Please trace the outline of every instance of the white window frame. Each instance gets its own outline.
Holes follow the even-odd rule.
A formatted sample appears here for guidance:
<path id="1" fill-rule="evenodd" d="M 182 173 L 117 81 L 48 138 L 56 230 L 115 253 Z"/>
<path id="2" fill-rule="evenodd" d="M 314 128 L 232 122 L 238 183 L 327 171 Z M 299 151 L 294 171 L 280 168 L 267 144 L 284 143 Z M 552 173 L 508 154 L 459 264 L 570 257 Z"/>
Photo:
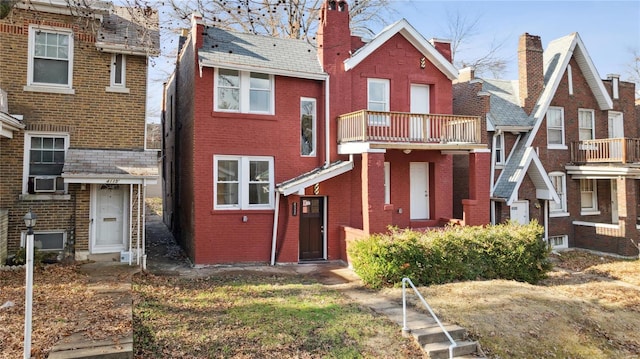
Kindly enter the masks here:
<path id="1" fill-rule="evenodd" d="M 573 83 L 572 68 L 570 64 L 567 65 L 568 89 L 569 95 L 573 95 L 574 94 L 573 87 Z"/>
<path id="2" fill-rule="evenodd" d="M 547 238 L 547 242 L 552 248 L 553 249 L 564 249 L 568 248 L 568 236 L 566 235 L 553 235 L 555 236 L 550 236 Z M 554 244 L 554 240 L 558 239 L 562 241 L 562 244 Z"/>
<path id="3" fill-rule="evenodd" d="M 222 68 L 226 70 L 238 71 L 239 81 L 239 109 L 229 109 L 219 108 L 218 93 L 218 80 L 219 68 L 214 68 L 214 110 L 221 112 L 241 113 L 262 114 L 273 115 L 275 110 L 275 82 L 274 75 L 270 74 L 255 72 L 245 71 L 229 68 Z M 250 94 L 251 90 L 250 86 L 251 73 L 268 75 L 269 81 L 269 111 L 252 111 L 250 107 Z"/>
<path id="4" fill-rule="evenodd" d="M 301 134 L 300 139 L 301 143 L 300 152 L 302 157 L 316 157 L 317 141 L 317 102 L 315 98 L 300 97 L 300 118 Z M 311 139 L 312 143 L 311 150 L 309 154 L 303 154 L 302 151 L 303 141 L 302 130 L 303 102 L 308 102 L 313 103 L 312 124 L 312 134 Z"/>
<path id="5" fill-rule="evenodd" d="M 267 156 L 247 156 L 225 155 L 214 155 L 213 186 L 213 202 L 215 210 L 255 210 L 274 209 L 274 198 L 273 194 L 275 189 L 274 178 L 274 158 Z M 225 161 L 238 161 L 238 204 L 217 204 L 218 178 L 218 162 L 222 160 Z M 269 203 L 265 204 L 249 204 L 249 190 L 250 180 L 245 174 L 250 173 L 250 161 L 267 161 L 269 164 Z"/>
<path id="6" fill-rule="evenodd" d="M 548 174 L 549 178 L 557 193 L 560 199 L 560 204 L 558 208 L 553 207 L 557 205 L 553 201 L 549 201 L 549 217 L 555 217 L 568 216 L 567 208 L 566 183 L 566 174 L 563 172 L 552 172 Z M 559 189 L 557 185 L 559 180 Z"/>
<path id="7" fill-rule="evenodd" d="M 390 191 L 391 187 L 390 180 L 391 176 L 390 175 L 390 162 L 384 162 L 384 178 L 385 198 L 385 204 L 389 204 L 391 203 L 390 198 Z"/>
<path id="8" fill-rule="evenodd" d="M 591 109 L 578 108 L 578 117 L 579 137 L 579 141 L 582 141 L 595 139 L 595 111 Z M 583 115 L 590 114 L 591 118 L 590 128 L 585 126 L 584 128 L 581 120 Z M 582 133 L 583 130 L 590 130 L 590 139 L 583 138 Z"/>
<path id="9" fill-rule="evenodd" d="M 40 251 L 45 252 L 49 252 L 64 251 L 67 244 L 67 230 L 41 230 L 43 231 L 34 230 L 34 247 L 37 242 L 35 236 L 39 234 L 62 234 L 62 248 L 46 249 L 37 248 Z M 21 235 L 21 239 L 20 246 L 24 248 L 26 243 L 26 238 L 27 232 L 22 230 Z"/>
<path id="10" fill-rule="evenodd" d="M 68 133 L 48 132 L 26 132 L 24 137 L 23 168 L 23 182 L 22 191 L 23 195 L 49 195 L 58 193 L 56 192 L 38 192 L 31 194 L 28 191 L 28 185 L 29 175 L 31 142 L 32 137 L 39 137 L 64 138 L 64 143 L 65 159 L 68 151 L 70 139 Z M 68 193 L 68 184 L 64 183 L 64 194 Z"/>
<path id="11" fill-rule="evenodd" d="M 126 85 L 126 66 L 127 58 L 125 54 L 119 54 L 113 53 L 111 59 L 110 85 L 110 86 L 105 89 L 106 92 L 131 93 L 130 92 Z M 120 70 L 121 74 L 121 81 L 119 82 L 116 81 L 116 73 L 118 70 L 117 56 L 121 56 Z"/>
<path id="12" fill-rule="evenodd" d="M 496 166 L 503 166 L 505 162 L 505 142 L 504 133 L 498 133 L 493 135 L 493 146 L 494 162 Z"/>
<path id="13" fill-rule="evenodd" d="M 547 111 L 545 117 L 547 128 L 547 145 L 548 149 L 567 149 L 565 141 L 565 137 L 564 114 L 564 107 L 558 107 L 550 106 Z M 559 111 L 560 117 L 560 122 L 561 122 L 560 126 L 555 126 L 551 127 L 549 124 L 549 113 L 553 111 Z M 549 143 L 549 130 L 561 131 L 561 144 L 553 143 Z"/>
<path id="14" fill-rule="evenodd" d="M 390 83 L 389 79 L 367 78 L 367 109 L 371 111 L 389 112 L 390 106 Z M 388 115 L 369 115 L 368 121 L 368 125 L 373 126 L 390 126 L 390 119 Z M 380 100 L 371 98 L 371 92 L 372 86 L 376 86 L 382 84 L 384 93 L 384 99 Z M 371 109 L 371 104 L 382 104 L 384 108 L 383 110 L 375 110 Z"/>
<path id="15" fill-rule="evenodd" d="M 601 212 L 598 210 L 597 183 L 596 179 L 579 179 L 580 193 L 581 215 L 597 215 Z M 584 206 L 583 197 L 584 194 L 590 194 L 591 199 L 586 207 Z M 589 191 L 585 190 L 586 186 L 582 185 L 588 182 L 591 184 L 591 190 Z"/>
<path id="16" fill-rule="evenodd" d="M 71 29 L 60 28 L 42 25 L 32 24 L 29 25 L 28 46 L 28 58 L 27 81 L 27 86 L 24 87 L 24 91 L 46 92 L 50 92 L 68 94 L 74 94 L 73 85 L 74 42 L 74 35 Z M 38 31 L 68 36 L 69 40 L 68 55 L 68 75 L 67 84 L 62 84 L 35 82 L 33 78 L 34 74 L 35 42 L 35 36 Z"/>

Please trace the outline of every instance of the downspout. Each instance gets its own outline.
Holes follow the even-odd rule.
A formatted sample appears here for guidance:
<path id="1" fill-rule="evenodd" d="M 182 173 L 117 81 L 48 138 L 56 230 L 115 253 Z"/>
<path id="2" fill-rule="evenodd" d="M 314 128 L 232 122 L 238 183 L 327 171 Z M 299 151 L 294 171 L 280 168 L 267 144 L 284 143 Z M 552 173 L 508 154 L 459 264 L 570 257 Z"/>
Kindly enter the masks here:
<path id="1" fill-rule="evenodd" d="M 142 229 L 143 227 L 142 234 L 142 269 L 146 271 L 146 262 L 147 258 L 146 251 L 146 185 L 147 187 L 146 179 L 143 179 L 143 190 L 142 199 L 144 204 L 142 207 Z"/>
<path id="2" fill-rule="evenodd" d="M 276 190 L 275 193 L 276 196 L 275 201 L 275 207 L 273 227 L 272 234 L 271 259 L 271 265 L 274 266 L 275 264 L 276 247 L 277 235 L 277 231 L 279 212 L 280 193 Z"/>
<path id="3" fill-rule="evenodd" d="M 549 200 L 545 200 L 544 217 L 544 240 L 548 243 L 549 243 L 548 238 L 548 232 L 549 212 Z"/>
<path id="4" fill-rule="evenodd" d="M 330 164 L 330 100 L 329 102 L 330 96 L 330 78 L 327 73 L 325 80 L 326 85 L 325 88 L 325 167 L 328 167 Z"/>
<path id="5" fill-rule="evenodd" d="M 133 184 L 132 184 L 128 186 L 130 187 L 129 199 L 129 207 L 130 205 L 129 212 L 129 249 L 128 247 L 129 253 L 129 259 L 128 263 L 130 267 L 132 265 L 133 245 L 133 239 L 132 237 L 133 233 L 132 229 L 133 217 L 132 219 L 133 213 L 133 202 L 132 204 L 133 198 Z"/>
<path id="6" fill-rule="evenodd" d="M 139 265 L 141 264 L 140 254 L 141 248 L 141 242 L 140 244 L 141 236 L 141 217 L 140 219 L 141 211 L 141 206 L 143 205 L 141 202 L 141 190 L 142 185 L 138 183 L 137 200 L 138 204 L 137 209 L 137 216 L 136 223 L 137 227 L 136 240 L 137 243 L 136 248 L 136 264 Z"/>

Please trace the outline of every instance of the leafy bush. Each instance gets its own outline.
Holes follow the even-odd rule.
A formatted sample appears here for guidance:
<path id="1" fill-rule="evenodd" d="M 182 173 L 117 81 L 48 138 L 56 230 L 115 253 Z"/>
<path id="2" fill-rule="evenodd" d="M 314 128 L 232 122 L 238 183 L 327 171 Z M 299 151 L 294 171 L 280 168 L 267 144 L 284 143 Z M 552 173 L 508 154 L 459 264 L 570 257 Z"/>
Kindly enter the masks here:
<path id="1" fill-rule="evenodd" d="M 421 232 L 391 228 L 389 234 L 377 234 L 354 242 L 348 250 L 355 271 L 367 285 L 376 288 L 401 284 L 402 277 L 409 277 L 417 285 L 439 284 L 455 281 L 483 279 L 506 279 L 534 283 L 544 278 L 551 265 L 548 259 L 550 248 L 542 239 L 544 230 L 536 221 L 526 225 L 511 223 L 482 227 L 474 226 L 450 227 L 440 230 Z"/>

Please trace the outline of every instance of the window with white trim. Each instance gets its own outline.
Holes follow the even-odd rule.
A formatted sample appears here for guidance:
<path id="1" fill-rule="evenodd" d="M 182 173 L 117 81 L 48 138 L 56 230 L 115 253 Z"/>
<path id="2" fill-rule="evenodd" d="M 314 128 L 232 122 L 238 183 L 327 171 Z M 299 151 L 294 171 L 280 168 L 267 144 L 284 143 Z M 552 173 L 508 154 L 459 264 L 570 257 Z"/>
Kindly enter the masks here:
<path id="1" fill-rule="evenodd" d="M 263 157 L 214 155 L 214 209 L 273 209 L 274 175 L 273 157 Z"/>
<path id="2" fill-rule="evenodd" d="M 268 74 L 250 72 L 230 69 L 215 68 L 214 95 L 214 106 L 217 111 L 248 113 L 273 114 L 274 88 L 274 83 L 273 76 Z"/>
<path id="3" fill-rule="evenodd" d="M 63 178 L 61 176 L 69 140 L 67 134 L 27 133 L 25 136 L 25 166 L 24 193 L 28 193 L 32 194 L 39 193 L 47 194 L 56 193 L 65 193 L 66 189 Z"/>
<path id="4" fill-rule="evenodd" d="M 581 206 L 581 214 L 593 214 L 598 211 L 597 190 L 597 185 L 595 179 L 580 179 Z"/>
<path id="5" fill-rule="evenodd" d="M 316 156 L 316 99 L 312 98 L 306 98 L 302 97 L 300 101 L 301 131 L 301 156 Z"/>
<path id="6" fill-rule="evenodd" d="M 594 112 L 594 110 L 588 109 L 578 109 L 579 134 L 579 140 L 581 141 L 590 140 L 595 138 Z"/>
<path id="7" fill-rule="evenodd" d="M 503 165 L 505 161 L 504 139 L 504 135 L 505 134 L 501 133 L 499 134 L 495 134 L 493 137 L 493 150 L 495 158 L 494 157 L 495 163 L 495 165 Z"/>
<path id="8" fill-rule="evenodd" d="M 549 107 L 546 114 L 547 132 L 547 140 L 548 148 L 565 148 L 564 123 L 564 109 L 561 107 Z"/>
<path id="9" fill-rule="evenodd" d="M 60 251 L 65 249 L 66 241 L 66 231 L 34 231 L 34 247 L 35 247 L 42 251 Z M 24 247 L 26 242 L 26 232 L 23 232 L 21 239 L 21 247 Z"/>
<path id="10" fill-rule="evenodd" d="M 368 103 L 367 108 L 369 111 L 384 112 L 388 112 L 390 107 L 389 105 L 390 101 L 390 83 L 388 79 L 379 79 L 369 78 L 367 81 Z M 368 124 L 371 126 L 390 126 L 390 119 L 388 114 L 369 114 Z"/>
<path id="11" fill-rule="evenodd" d="M 547 241 L 550 246 L 554 249 L 559 249 L 568 248 L 568 236 L 566 235 L 557 235 L 555 236 L 549 236 Z"/>
<path id="12" fill-rule="evenodd" d="M 28 73 L 27 86 L 36 86 L 55 87 L 68 89 L 72 89 L 73 57 L 73 31 L 66 29 L 62 29 L 33 24 L 29 26 Z"/>
<path id="13" fill-rule="evenodd" d="M 384 178 L 385 198 L 385 204 L 389 204 L 391 203 L 390 198 L 390 162 L 384 162 Z"/>
<path id="14" fill-rule="evenodd" d="M 566 213 L 567 209 L 566 194 L 566 175 L 562 172 L 553 172 L 549 174 L 549 178 L 556 191 L 558 195 L 560 200 L 559 204 L 554 201 L 549 201 L 549 209 L 551 214 Z"/>
<path id="15" fill-rule="evenodd" d="M 111 73 L 111 87 L 119 87 L 123 88 L 126 87 L 126 56 L 122 54 L 112 54 Z"/>

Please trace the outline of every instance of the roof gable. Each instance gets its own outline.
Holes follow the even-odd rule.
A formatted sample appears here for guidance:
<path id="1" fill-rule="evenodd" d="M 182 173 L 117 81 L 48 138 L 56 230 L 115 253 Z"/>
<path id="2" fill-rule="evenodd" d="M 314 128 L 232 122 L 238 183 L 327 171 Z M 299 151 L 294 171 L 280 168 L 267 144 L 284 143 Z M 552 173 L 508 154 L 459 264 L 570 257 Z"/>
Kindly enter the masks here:
<path id="1" fill-rule="evenodd" d="M 213 67 L 222 67 L 240 70 L 247 70 L 286 76 L 316 79 L 324 79 L 326 76 L 320 64 L 315 46 L 305 40 L 287 39 L 229 31 L 214 27 L 205 28 L 203 46 L 198 51 L 199 60 L 202 66 Z"/>
<path id="2" fill-rule="evenodd" d="M 395 35 L 400 34 L 406 39 L 445 75 L 451 80 L 458 78 L 458 71 L 446 58 L 413 27 L 409 24 L 407 20 L 403 19 L 385 28 L 370 41 L 354 53 L 351 57 L 344 61 L 345 71 L 348 71 L 354 68 Z"/>

